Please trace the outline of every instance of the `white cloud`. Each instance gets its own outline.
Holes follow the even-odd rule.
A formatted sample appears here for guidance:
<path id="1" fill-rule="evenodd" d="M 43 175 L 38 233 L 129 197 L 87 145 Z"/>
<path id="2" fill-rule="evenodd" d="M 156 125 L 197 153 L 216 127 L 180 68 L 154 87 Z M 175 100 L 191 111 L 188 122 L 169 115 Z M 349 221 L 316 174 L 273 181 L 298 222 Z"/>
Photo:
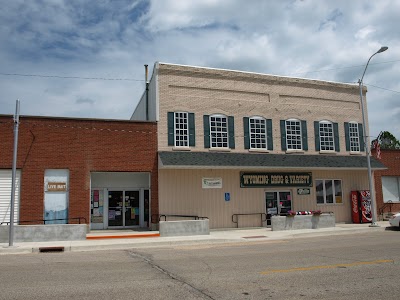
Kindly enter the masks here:
<path id="1" fill-rule="evenodd" d="M 364 39 L 369 35 L 372 33 L 376 32 L 376 31 L 375 27 L 369 25 L 365 27 L 356 32 L 355 37 L 357 39 Z"/>
<path id="2" fill-rule="evenodd" d="M 357 82 L 369 57 L 383 45 L 389 46 L 389 50 L 373 58 L 364 81 L 374 85 L 398 91 L 398 63 L 378 64 L 380 62 L 400 60 L 398 50 L 400 46 L 398 30 L 400 2 L 395 0 L 367 1 L 329 1 L 293 0 L 275 1 L 253 0 L 194 0 L 190 1 L 162 0 L 121 0 L 117 1 L 105 0 L 86 2 L 75 0 L 51 0 L 31 1 L 16 0 L 3 3 L 0 13 L 0 72 L 86 77 L 131 78 L 139 81 L 117 81 L 8 76 L 0 75 L 0 113 L 13 114 L 16 98 L 21 98 L 21 113 L 35 115 L 71 116 L 106 118 L 129 118 L 144 89 L 144 64 L 152 65 L 156 61 L 284 75 L 288 75 L 346 82 Z M 398 117 L 395 113 L 399 107 L 398 94 L 370 87 L 368 97 L 371 134 L 387 129 L 399 138 Z"/>

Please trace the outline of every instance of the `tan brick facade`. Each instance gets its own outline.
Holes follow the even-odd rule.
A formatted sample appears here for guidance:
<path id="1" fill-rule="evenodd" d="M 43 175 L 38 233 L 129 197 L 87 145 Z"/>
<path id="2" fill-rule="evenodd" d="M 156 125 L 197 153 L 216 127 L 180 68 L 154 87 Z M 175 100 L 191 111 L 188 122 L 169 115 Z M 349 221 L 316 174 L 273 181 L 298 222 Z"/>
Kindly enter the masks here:
<path id="1" fill-rule="evenodd" d="M 235 138 L 236 146 L 231 152 L 249 152 L 244 149 L 243 135 L 243 117 L 260 116 L 272 120 L 274 150 L 270 153 L 282 153 L 281 145 L 280 121 L 292 118 L 307 121 L 308 143 L 308 149 L 307 154 L 316 154 L 314 135 L 314 121 L 326 120 L 338 123 L 340 140 L 340 155 L 347 155 L 345 144 L 344 122 L 354 121 L 362 124 L 362 119 L 358 85 L 343 84 L 249 73 L 211 69 L 160 64 L 158 77 L 159 117 L 159 125 L 158 142 L 160 151 L 173 150 L 167 144 L 167 113 L 177 111 L 191 112 L 195 114 L 196 146 L 191 149 L 195 151 L 209 151 L 204 148 L 203 115 L 222 114 L 235 117 Z"/>

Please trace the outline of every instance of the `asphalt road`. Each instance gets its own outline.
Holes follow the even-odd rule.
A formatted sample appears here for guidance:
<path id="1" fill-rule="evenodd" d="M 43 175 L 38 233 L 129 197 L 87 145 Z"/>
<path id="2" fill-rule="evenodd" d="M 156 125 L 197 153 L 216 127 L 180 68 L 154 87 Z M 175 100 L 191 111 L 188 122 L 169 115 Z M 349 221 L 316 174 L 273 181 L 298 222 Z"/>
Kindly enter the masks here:
<path id="1" fill-rule="evenodd" d="M 0 256 L 0 299 L 364 299 L 400 299 L 400 230 L 382 230 L 354 235 L 344 235 L 269 241 L 255 238 L 246 243 L 219 244 L 184 246 L 164 248 L 131 249 L 118 251 L 105 251 L 50 253 L 7 255 Z"/>

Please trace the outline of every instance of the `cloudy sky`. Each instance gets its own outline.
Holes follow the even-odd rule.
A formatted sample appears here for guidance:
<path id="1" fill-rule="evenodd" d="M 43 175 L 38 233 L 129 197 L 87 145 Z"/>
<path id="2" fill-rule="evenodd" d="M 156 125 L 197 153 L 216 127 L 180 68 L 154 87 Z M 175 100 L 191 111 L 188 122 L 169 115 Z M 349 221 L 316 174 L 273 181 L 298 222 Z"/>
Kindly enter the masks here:
<path id="1" fill-rule="evenodd" d="M 371 136 L 377 136 L 380 131 L 389 131 L 400 140 L 400 22 L 399 18 L 400 0 L 358 1 L 341 0 L 331 1 L 309 0 L 101 0 L 94 1 L 71 0 L 2 0 L 0 14 L 0 114 L 13 114 L 15 110 L 15 99 L 21 99 L 21 114 L 25 115 L 120 119 L 129 119 L 144 89 L 144 64 L 148 64 L 151 70 L 156 61 L 180 64 L 247 71 L 260 73 L 352 83 L 356 83 L 361 76 L 368 58 L 383 45 L 389 47 L 388 51 L 374 56 L 363 81 L 368 87 L 368 102 Z"/>

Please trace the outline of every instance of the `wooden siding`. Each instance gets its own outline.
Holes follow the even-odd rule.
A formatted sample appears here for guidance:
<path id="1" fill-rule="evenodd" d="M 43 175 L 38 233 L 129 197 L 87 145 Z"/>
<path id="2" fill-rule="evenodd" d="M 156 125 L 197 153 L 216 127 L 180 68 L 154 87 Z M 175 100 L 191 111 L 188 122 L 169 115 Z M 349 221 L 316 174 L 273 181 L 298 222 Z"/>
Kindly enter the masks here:
<path id="1" fill-rule="evenodd" d="M 368 179 L 365 171 L 312 171 L 313 185 L 310 195 L 297 195 L 297 187 L 279 188 L 240 188 L 240 172 L 245 170 L 224 170 L 198 169 L 184 170 L 176 169 L 172 170 L 162 169 L 159 172 L 159 203 L 160 214 L 171 214 L 194 215 L 210 218 L 210 228 L 233 228 L 237 226 L 232 221 L 232 214 L 239 213 L 265 213 L 265 191 L 279 191 L 290 190 L 292 194 L 292 208 L 297 211 L 306 210 L 313 210 L 330 211 L 335 213 L 336 222 L 351 222 L 350 191 L 368 189 Z M 315 198 L 315 179 L 342 179 L 343 204 L 317 205 Z M 211 178 L 222 178 L 222 188 L 212 189 L 202 189 L 202 177 Z M 250 216 L 248 217 L 240 217 L 239 227 L 261 226 L 260 216 Z M 228 191 L 230 195 L 230 201 L 225 201 L 225 195 Z M 305 171 L 303 170 L 291 170 L 295 171 Z"/>

